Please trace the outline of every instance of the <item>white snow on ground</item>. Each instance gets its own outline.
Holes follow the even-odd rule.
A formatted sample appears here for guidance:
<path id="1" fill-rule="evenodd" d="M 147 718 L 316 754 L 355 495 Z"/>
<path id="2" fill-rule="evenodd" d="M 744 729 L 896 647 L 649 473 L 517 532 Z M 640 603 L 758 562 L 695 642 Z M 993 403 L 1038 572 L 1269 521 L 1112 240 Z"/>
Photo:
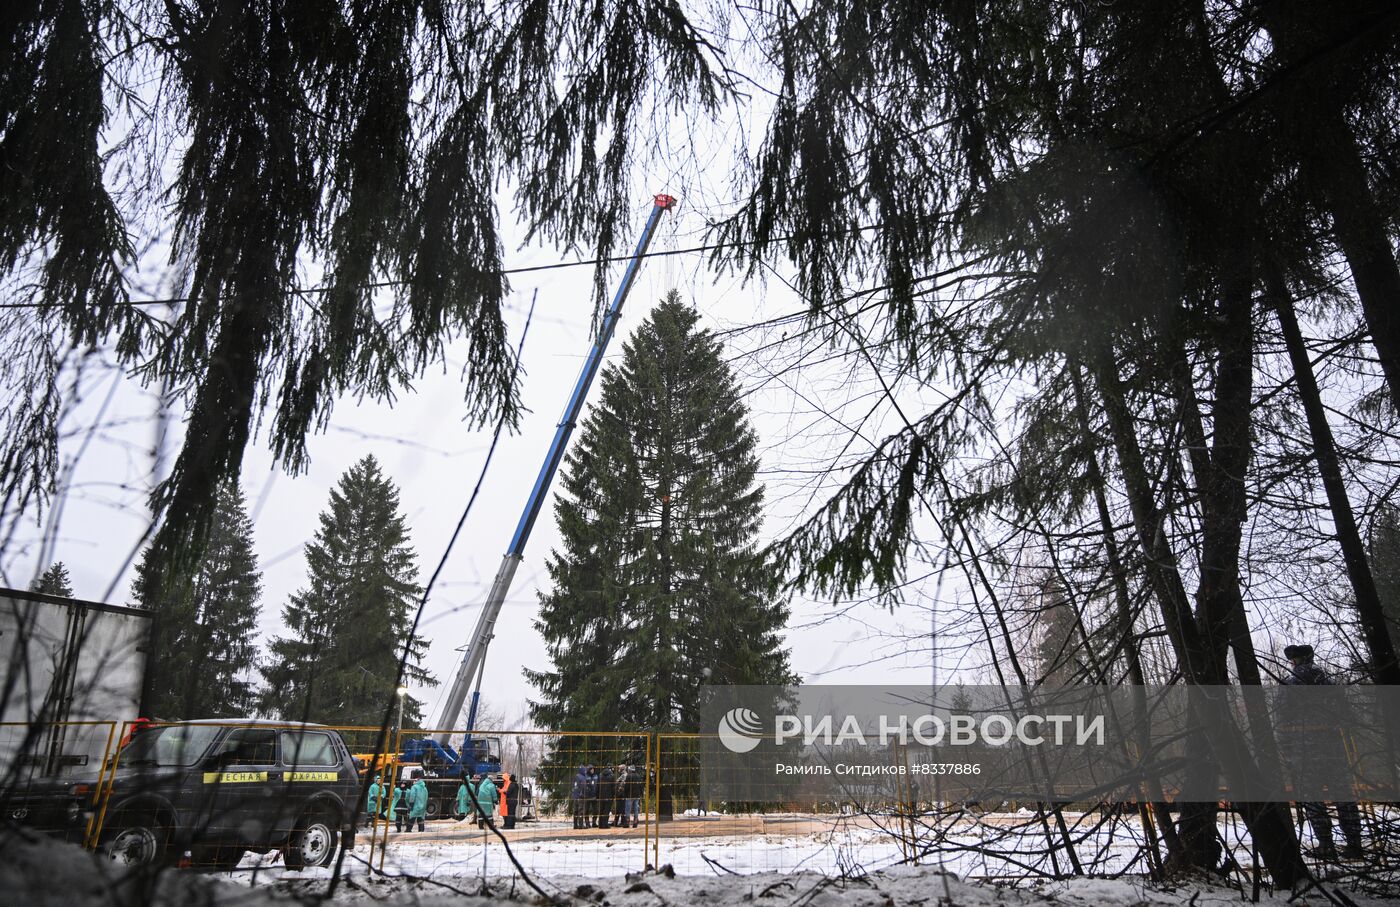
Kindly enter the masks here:
<path id="1" fill-rule="evenodd" d="M 620 879 L 558 879 L 543 884 L 547 894 L 576 907 L 689 907 L 701 904 L 722 907 L 950 907 L 1042 907 L 1053 904 L 1065 907 L 1162 907 L 1185 904 L 1195 907 L 1224 907 L 1247 901 L 1238 890 L 1209 883 L 1158 886 L 1139 880 L 1081 879 L 1013 888 L 988 882 L 969 882 L 926 868 L 908 867 L 845 880 L 810 872 L 786 874 L 768 873 L 743 876 L 668 876 L 652 873 Z M 344 901 L 363 899 L 407 904 L 406 895 L 416 895 L 424 905 L 447 893 L 438 883 L 376 880 L 344 894 Z M 1335 907 L 1334 902 L 1321 892 L 1313 891 L 1296 896 L 1262 891 L 1259 903 L 1271 907 Z M 533 893 L 521 885 L 503 879 L 494 881 L 489 890 L 494 897 L 529 901 Z M 452 903 L 473 903 L 469 895 L 481 892 L 480 886 L 458 884 Z M 1349 894 L 1356 907 L 1377 907 L 1394 901 Z"/>
<path id="2" fill-rule="evenodd" d="M 830 830 L 787 836 L 671 836 L 662 840 L 662 861 L 675 865 L 676 873 L 636 872 L 648 862 L 641 838 L 599 836 L 516 841 L 512 848 L 531 877 L 556 900 L 571 907 L 663 907 L 690 907 L 699 903 L 783 907 L 969 907 L 1101 904 L 1105 907 L 1152 907 L 1188 903 L 1201 907 L 1247 902 L 1247 894 L 1212 881 L 1160 887 L 1136 878 L 1030 882 L 1015 887 L 991 880 L 963 880 L 935 865 L 904 865 L 898 842 L 882 830 L 842 823 Z M 276 857 L 249 857 L 235 873 L 166 871 L 153 881 L 127 874 L 75 846 L 0 828 L 0 903 L 36 907 L 175 906 L 286 907 L 291 900 L 325 893 L 332 871 L 287 872 Z M 455 840 L 427 840 L 452 833 L 446 823 L 434 823 L 426 837 L 392 833 L 382 875 L 370 872 L 364 840 L 347 858 L 334 903 L 437 904 L 488 904 L 474 895 L 487 890 L 495 904 L 505 900 L 536 906 L 541 902 L 511 867 L 500 844 L 484 844 L 481 834 L 463 827 Z M 1080 847 L 1086 856 L 1097 845 L 1123 868 L 1133 847 L 1119 826 L 1119 844 L 1085 831 Z M 989 827 L 947 837 L 944 845 L 984 843 L 985 837 L 1004 832 L 1008 851 L 1030 831 Z M 1265 891 L 1260 902 L 1275 907 L 1290 903 L 1305 907 L 1348 903 L 1312 890 L 1295 897 Z M 963 853 L 946 858 L 942 868 L 980 876 L 995 860 Z M 1371 907 L 1398 901 L 1350 892 L 1351 903 Z M 1009 851 L 998 865 L 1002 876 L 1015 866 L 1015 855 Z"/>
<path id="3" fill-rule="evenodd" d="M 679 875 L 811 871 L 832 875 L 891 868 L 908 862 L 907 852 L 889 831 L 838 819 L 810 834 L 716 835 L 669 835 L 664 824 L 659 849 L 649 850 L 644 838 L 601 833 L 593 837 L 511 841 L 511 851 L 531 876 L 609 878 L 643 870 L 648 864 L 671 865 Z M 429 825 L 429 835 L 390 833 L 387 851 L 373 855 L 373 865 L 392 875 L 443 878 L 487 878 L 511 872 L 507 855 L 494 835 L 439 821 Z M 969 878 L 1016 879 L 1052 873 L 1058 866 L 1050 855 L 1034 853 L 1047 849 L 1039 826 L 1011 827 L 966 824 L 939 837 L 936 856 L 919 859 L 919 864 Z M 1085 861 L 1093 860 L 1095 875 L 1146 871 L 1138 860 L 1140 829 L 1135 819 L 1093 831 L 1093 816 L 1066 815 L 1078 852 Z M 262 881 L 274 881 L 286 874 L 275 854 L 261 858 L 249 853 L 237 874 Z M 369 847 L 363 835 L 346 865 L 351 874 L 368 874 Z M 1222 823 L 1222 836 L 1237 844 L 1242 832 Z M 925 838 L 915 847 L 920 853 L 929 850 L 933 843 Z M 1247 866 L 1251 857 L 1242 847 L 1237 858 Z M 1025 817 L 992 817 L 1012 824 Z M 1068 872 L 1069 865 L 1061 853 L 1058 868 Z"/>
<path id="4" fill-rule="evenodd" d="M 756 903 L 782 907 L 980 907 L 1059 904 L 1071 907 L 1153 907 L 1190 903 L 1202 907 L 1240 903 L 1241 892 L 1209 883 L 1159 887 L 1139 881 L 1083 880 L 1009 888 L 1001 885 L 960 881 L 928 867 L 901 867 L 845 880 L 813 872 L 669 877 L 655 873 L 629 877 L 545 879 L 542 883 L 559 904 L 575 907 L 647 907 L 706 904 L 752 907 Z M 0 892 L 4 892 L 4 903 L 37 907 L 102 907 L 133 904 L 173 907 L 195 904 L 217 907 L 286 907 L 296 898 L 323 893 L 327 883 L 308 874 L 288 874 L 275 885 L 248 885 L 247 880 L 183 871 L 164 871 L 154 882 L 118 871 L 76 847 L 44 839 L 0 832 Z M 375 902 L 393 905 L 468 905 L 478 907 L 508 899 L 523 904 L 539 903 L 532 892 L 516 879 L 493 879 L 490 901 L 474 896 L 483 892 L 478 882 L 455 877 L 442 879 L 371 878 L 359 873 L 342 882 L 335 902 Z M 1314 890 L 1290 901 L 1300 907 L 1318 907 L 1332 902 Z M 1286 895 L 1265 892 L 1260 902 L 1275 907 L 1290 903 Z M 1394 901 L 1351 895 L 1357 905 L 1372 907 Z"/>

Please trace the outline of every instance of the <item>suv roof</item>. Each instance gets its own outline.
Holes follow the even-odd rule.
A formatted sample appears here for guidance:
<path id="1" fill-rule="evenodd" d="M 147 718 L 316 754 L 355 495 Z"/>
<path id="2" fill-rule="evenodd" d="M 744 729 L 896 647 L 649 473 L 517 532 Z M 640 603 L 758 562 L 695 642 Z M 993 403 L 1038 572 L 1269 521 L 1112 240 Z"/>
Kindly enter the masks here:
<path id="1" fill-rule="evenodd" d="M 313 728 L 328 728 L 329 726 L 317 723 L 256 718 L 207 718 L 164 722 L 157 720 L 155 726 L 194 725 L 212 725 L 233 727 L 256 726 L 268 726 L 281 727 L 290 729 L 302 727 Z"/>

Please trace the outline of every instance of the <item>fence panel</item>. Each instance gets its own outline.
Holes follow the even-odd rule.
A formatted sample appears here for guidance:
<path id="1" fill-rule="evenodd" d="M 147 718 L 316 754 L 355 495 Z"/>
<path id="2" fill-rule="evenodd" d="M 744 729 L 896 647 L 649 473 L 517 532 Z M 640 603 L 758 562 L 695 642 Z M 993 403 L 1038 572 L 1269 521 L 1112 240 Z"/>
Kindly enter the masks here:
<path id="1" fill-rule="evenodd" d="M 103 776 L 117 740 L 117 721 L 71 721 L 63 722 L 0 722 L 0 817 L 79 844 L 87 844 L 92 837 Z"/>
<path id="2" fill-rule="evenodd" d="M 653 830 L 653 813 L 646 798 L 653 775 L 650 735 L 643 733 L 473 730 L 468 747 L 465 730 L 409 729 L 397 735 L 395 751 L 403 753 L 421 749 L 415 742 L 444 735 L 457 753 L 467 749 L 494 757 L 476 762 L 496 784 L 508 773 L 517 789 L 515 795 L 487 810 L 489 823 L 476 811 L 471 785 L 448 766 L 427 761 L 395 763 L 392 780 L 410 788 L 420 775 L 429 792 L 421 822 L 402 807 L 373 827 L 371 864 L 387 872 L 426 876 L 435 872 L 490 877 L 512 874 L 511 855 L 528 873 L 546 875 L 615 875 L 644 868 Z M 482 806 L 489 806 L 490 795 L 482 794 Z"/>
<path id="3" fill-rule="evenodd" d="M 345 864 L 347 871 L 492 879 L 514 875 L 516 863 L 532 877 L 606 877 L 669 863 L 680 874 L 816 871 L 852 875 L 902 864 L 932 865 L 968 877 L 1015 879 L 1081 872 L 1097 875 L 1153 871 L 1161 862 L 1160 849 L 1136 804 L 1088 804 L 1051 811 L 1031 802 L 957 803 L 912 773 L 843 786 L 840 800 L 826 788 L 789 787 L 784 802 L 711 799 L 712 790 L 759 791 L 771 766 L 749 766 L 753 778 L 706 778 L 705 735 L 477 730 L 470 735 L 476 765 L 499 784 L 508 773 L 515 789 L 504 798 L 484 798 L 489 821 L 480 821 L 460 774 L 419 744 L 436 732 L 237 721 L 155 724 L 132 736 L 133 723 L 85 721 L 40 724 L 0 723 L 0 816 L 120 858 L 153 854 L 202 869 L 278 873 L 333 859 L 339 821 L 330 821 L 319 850 L 308 840 L 315 797 L 334 794 L 337 819 L 352 821 L 358 834 Z M 366 801 L 372 780 L 409 787 L 421 777 L 428 792 L 420 820 L 390 794 Z M 1391 810 L 1362 805 L 1367 840 L 1390 840 L 1399 826 Z M 1220 823 L 1224 844 L 1245 866 L 1252 851 L 1243 823 L 1227 812 Z M 318 739 L 329 730 L 341 735 L 356 763 L 350 770 L 340 749 L 332 761 Z M 151 794 L 181 804 L 179 820 L 161 811 Z M 466 734 L 459 728 L 445 735 L 460 753 Z M 890 754 L 897 763 L 914 757 L 898 746 Z M 1311 830 L 1299 819 L 1300 835 L 1315 846 Z M 425 756 L 409 762 L 393 754 L 416 751 Z M 214 764 L 222 751 L 238 757 Z"/>
<path id="4" fill-rule="evenodd" d="M 1078 847 L 1100 851 L 1111 837 L 1123 843 L 1121 859 L 1114 855 L 1112 869 L 1117 870 L 1141 857 L 1140 833 L 1127 828 L 1136 818 L 1119 812 L 1067 812 L 1068 834 L 1045 834 L 1051 823 L 1031 804 L 971 804 L 946 801 L 934 785 L 906 773 L 842 779 L 840 797 L 833 797 L 830 783 L 800 783 L 777 786 L 786 793 L 781 801 L 762 799 L 773 791 L 774 764 L 754 763 L 727 771 L 747 773 L 743 777 L 717 776 L 715 767 L 704 765 L 706 743 L 719 739 L 715 735 L 659 734 L 656 743 L 657 776 L 652 796 L 658 803 L 659 819 L 650 862 L 657 866 L 669 864 L 680 874 L 818 871 L 829 875 L 859 875 L 879 868 L 916 864 L 935 866 L 966 876 L 1009 878 L 1059 872 L 1070 867 L 1063 848 L 1066 836 Z M 715 800 L 712 791 L 752 791 L 754 799 Z M 910 752 L 902 746 L 890 750 L 891 765 L 908 764 Z"/>
<path id="5" fill-rule="evenodd" d="M 852 784 L 850 799 L 836 801 L 826 794 L 797 787 L 783 802 L 756 799 L 739 801 L 715 800 L 706 796 L 711 788 L 760 792 L 771 788 L 772 765 L 748 767 L 749 777 L 709 778 L 704 761 L 704 742 L 717 739 L 714 735 L 658 734 L 656 745 L 658 771 L 652 797 L 658 802 L 659 819 L 650 862 L 657 866 L 670 864 L 678 873 L 832 871 L 897 863 L 909 859 L 909 791 L 889 781 L 866 787 Z"/>

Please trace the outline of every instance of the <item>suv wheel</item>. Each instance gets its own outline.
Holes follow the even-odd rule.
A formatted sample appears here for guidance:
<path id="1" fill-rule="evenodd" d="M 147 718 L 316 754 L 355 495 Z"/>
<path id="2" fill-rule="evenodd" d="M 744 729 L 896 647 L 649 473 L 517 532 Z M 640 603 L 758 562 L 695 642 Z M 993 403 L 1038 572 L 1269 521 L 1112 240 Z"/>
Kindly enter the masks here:
<path id="1" fill-rule="evenodd" d="M 285 866 L 291 870 L 299 870 L 310 867 L 324 867 L 330 865 L 334 858 L 338 841 L 338 833 L 334 823 L 324 815 L 312 815 L 303 818 L 292 832 L 284 857 Z"/>
<path id="2" fill-rule="evenodd" d="M 169 854 L 169 830 L 153 816 L 146 814 L 120 814 L 108 823 L 103 835 L 102 854 L 113 863 L 124 866 L 153 866 L 167 861 Z"/>

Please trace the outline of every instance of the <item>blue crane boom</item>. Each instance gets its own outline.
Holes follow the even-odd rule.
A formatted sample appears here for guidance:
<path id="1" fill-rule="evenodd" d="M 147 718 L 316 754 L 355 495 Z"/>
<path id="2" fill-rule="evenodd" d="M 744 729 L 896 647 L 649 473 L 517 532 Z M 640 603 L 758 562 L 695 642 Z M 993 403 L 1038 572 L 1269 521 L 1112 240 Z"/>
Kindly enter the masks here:
<path id="1" fill-rule="evenodd" d="M 460 716 L 468 694 L 472 691 L 484 667 L 486 650 L 493 636 L 494 627 L 516 571 L 523 558 L 524 549 L 564 454 L 572 432 L 582 412 L 583 405 L 615 329 L 623 305 L 632 287 L 662 215 L 674 206 L 675 200 L 670 195 L 658 194 L 644 229 L 595 338 L 506 552 L 491 586 L 435 727 L 439 729 L 451 728 Z M 467 724 L 468 734 L 474 728 L 476 697 L 473 693 L 472 709 Z M 438 742 L 446 745 L 449 732 L 442 730 L 437 735 Z"/>

